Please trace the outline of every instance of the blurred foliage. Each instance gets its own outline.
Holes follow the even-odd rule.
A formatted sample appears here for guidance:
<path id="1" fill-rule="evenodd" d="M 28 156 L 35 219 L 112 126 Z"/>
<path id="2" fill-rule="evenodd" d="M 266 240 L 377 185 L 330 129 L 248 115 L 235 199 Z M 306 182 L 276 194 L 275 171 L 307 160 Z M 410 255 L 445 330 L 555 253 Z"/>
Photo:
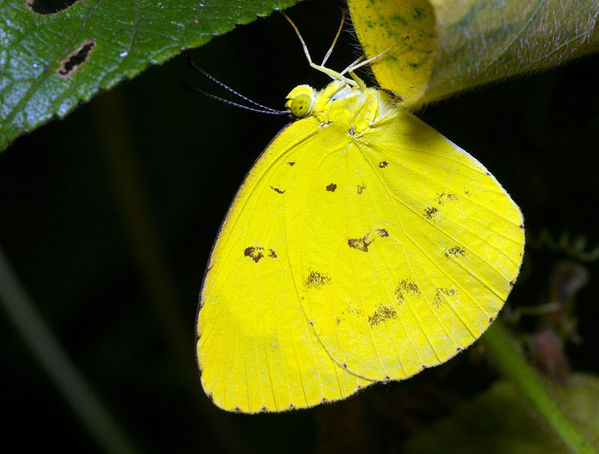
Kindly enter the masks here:
<path id="1" fill-rule="evenodd" d="M 568 452 L 567 448 L 529 408 L 511 382 L 499 381 L 489 390 L 472 401 L 459 407 L 451 417 L 440 421 L 410 440 L 405 449 L 405 454 L 432 454 L 454 452 L 464 454 L 484 452 L 490 454 L 500 454 L 508 452 L 514 454 L 532 454 L 536 453 L 557 454 Z M 592 440 L 599 442 L 599 402 L 599 378 L 578 373 L 570 377 L 568 385 L 563 387 L 554 385 L 548 380 L 546 382 L 562 407 Z"/>
<path id="2" fill-rule="evenodd" d="M 0 242 L 40 311 L 122 429 L 141 452 L 185 452 L 209 449 L 278 452 L 332 451 L 341 448 L 374 452 L 399 451 L 404 442 L 493 384 L 497 375 L 485 360 L 481 343 L 449 362 L 404 382 L 376 386 L 338 404 L 278 415 L 246 416 L 222 413 L 203 396 L 193 357 L 196 303 L 208 255 L 220 223 L 246 171 L 286 120 L 255 115 L 189 93 L 180 86 L 178 77 L 219 95 L 218 88 L 202 80 L 179 58 L 148 70 L 84 105 L 62 121 L 54 121 L 21 138 L 0 157 Z M 595 55 L 554 70 L 481 89 L 426 108 L 417 115 L 485 164 L 522 208 L 529 233 L 570 231 L 587 236 L 589 245 L 599 244 L 596 199 L 599 190 L 597 146 L 599 142 L 599 94 L 595 88 L 599 61 Z M 320 87 L 328 80 L 308 67 L 296 37 L 284 19 L 276 14 L 221 37 L 187 54 L 207 71 L 248 96 L 273 107 L 281 106 L 289 89 L 301 82 Z M 3 405 L 10 419 L 5 425 L 5 441 L 29 452 L 59 445 L 64 450 L 97 452 L 98 448 L 40 369 L 5 316 L 0 311 Z M 152 301 L 154 296 L 122 202 L 127 196 L 132 207 L 143 206 L 149 222 L 145 227 L 156 241 L 174 296 L 164 303 L 182 320 L 181 336 L 187 356 L 185 372 L 169 346 L 172 341 Z M 571 369 L 599 373 L 596 353 L 599 343 L 597 293 L 597 261 L 585 265 L 590 279 L 576 297 L 577 332 L 583 344 L 566 344 L 565 350 Z M 546 303 L 552 270 L 565 254 L 544 247 L 527 250 L 523 272 L 507 304 L 514 307 Z M 315 60 L 326 52 L 339 20 L 342 3 L 313 1 L 304 2 L 288 12 L 303 32 Z M 357 41 L 345 32 L 331 59 L 331 68 L 342 68 L 358 56 Z M 110 143 L 119 143 L 126 171 L 120 172 Z M 139 189 L 132 196 L 122 181 Z M 117 110 L 118 117 L 106 117 Z"/>

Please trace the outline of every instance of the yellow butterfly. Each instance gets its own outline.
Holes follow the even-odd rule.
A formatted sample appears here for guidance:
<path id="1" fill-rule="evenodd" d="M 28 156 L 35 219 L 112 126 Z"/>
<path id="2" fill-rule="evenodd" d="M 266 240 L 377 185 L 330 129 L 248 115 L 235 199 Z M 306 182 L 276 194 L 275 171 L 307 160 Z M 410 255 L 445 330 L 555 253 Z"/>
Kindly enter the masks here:
<path id="1" fill-rule="evenodd" d="M 203 387 L 216 405 L 226 410 L 251 413 L 302 408 L 347 397 L 362 388 L 381 381 L 404 379 L 445 361 L 477 340 L 497 315 L 512 288 L 522 260 L 524 240 L 522 216 L 518 207 L 488 170 L 473 157 L 401 107 L 401 101 L 383 90 L 367 87 L 352 71 L 371 60 L 356 62 L 340 73 L 324 67 L 330 51 L 321 65 L 314 64 L 297 28 L 293 24 L 311 66 L 330 75 L 334 81 L 319 92 L 304 84 L 294 88 L 287 97 L 286 107 L 296 119 L 277 135 L 256 162 L 238 192 L 219 233 L 211 255 L 200 298 L 197 352 Z"/>

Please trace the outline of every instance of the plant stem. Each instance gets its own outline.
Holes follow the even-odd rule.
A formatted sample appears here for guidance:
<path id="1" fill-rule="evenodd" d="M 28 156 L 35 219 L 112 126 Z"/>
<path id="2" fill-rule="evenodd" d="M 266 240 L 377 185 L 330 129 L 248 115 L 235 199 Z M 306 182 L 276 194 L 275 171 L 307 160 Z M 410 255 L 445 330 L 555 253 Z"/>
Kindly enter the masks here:
<path id="1" fill-rule="evenodd" d="M 100 445 L 106 452 L 119 453 L 133 453 L 134 449 L 112 418 L 92 389 L 86 382 L 77 368 L 70 359 L 18 281 L 3 253 L 0 248 L 0 303 L 34 355 L 75 413 Z"/>
<path id="2" fill-rule="evenodd" d="M 484 337 L 486 343 L 502 373 L 511 380 L 536 411 L 547 423 L 572 452 L 579 454 L 598 454 L 599 452 L 589 440 L 561 409 L 557 401 L 553 398 L 536 373 L 527 363 L 513 341 L 508 331 L 501 321 L 497 320 L 489 328 Z"/>

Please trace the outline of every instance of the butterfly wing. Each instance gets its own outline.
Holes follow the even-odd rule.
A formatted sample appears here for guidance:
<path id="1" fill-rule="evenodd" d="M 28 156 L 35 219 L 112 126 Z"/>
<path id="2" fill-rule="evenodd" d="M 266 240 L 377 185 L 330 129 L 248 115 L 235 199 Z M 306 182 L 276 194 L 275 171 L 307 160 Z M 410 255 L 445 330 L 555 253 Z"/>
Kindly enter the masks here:
<path id="1" fill-rule="evenodd" d="M 277 136 L 254 165 L 237 195 L 222 226 L 212 252 L 200 299 L 197 352 L 204 390 L 220 408 L 246 412 L 273 411 L 312 406 L 327 400 L 344 398 L 370 382 L 339 367 L 322 346 L 302 311 L 293 273 L 293 259 L 289 254 L 289 243 L 299 240 L 289 235 L 290 224 L 303 223 L 297 202 L 310 194 L 301 195 L 290 200 L 289 195 L 296 191 L 297 182 L 309 178 L 309 172 L 318 165 L 319 157 L 326 147 L 340 148 L 313 117 L 293 122 Z"/>
<path id="2" fill-rule="evenodd" d="M 349 138 L 339 149 L 329 147 L 293 194 L 290 202 L 303 221 L 292 224 L 289 254 L 294 259 L 296 284 L 304 312 L 322 344 L 339 365 L 360 376 L 372 380 L 399 379 L 411 376 L 426 367 L 442 363 L 473 342 L 484 332 L 504 304 L 519 270 L 523 252 L 524 239 L 521 213 L 509 196 L 491 174 L 474 158 L 406 111 L 397 111 L 357 134 L 356 124 L 344 116 L 331 118 L 331 126 Z M 349 105 L 343 110 L 357 112 L 359 108 Z"/>
<path id="3" fill-rule="evenodd" d="M 309 117 L 295 122 L 281 132 L 255 164 L 236 197 L 215 244 L 202 291 L 198 327 L 198 358 L 204 389 L 221 408 L 247 412 L 272 411 L 311 406 L 326 400 L 340 399 L 378 380 L 407 378 L 426 367 L 443 362 L 479 338 L 501 308 L 519 271 L 524 243 L 521 212 L 500 185 L 479 162 L 412 115 L 389 104 L 376 122 L 368 120 L 382 108 L 372 101 L 374 89 L 363 95 L 339 99 L 326 106 L 320 119 Z"/>

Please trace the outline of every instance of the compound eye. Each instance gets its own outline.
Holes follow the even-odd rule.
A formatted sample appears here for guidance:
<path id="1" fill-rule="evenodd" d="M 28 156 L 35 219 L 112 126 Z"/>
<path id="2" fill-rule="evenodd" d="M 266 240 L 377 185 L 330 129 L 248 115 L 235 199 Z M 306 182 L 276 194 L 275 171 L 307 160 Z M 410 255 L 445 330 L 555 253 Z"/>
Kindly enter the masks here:
<path id="1" fill-rule="evenodd" d="M 301 118 L 307 115 L 311 111 L 312 107 L 312 103 L 313 99 L 309 94 L 303 93 L 295 96 L 290 100 L 289 105 L 289 109 L 292 115 L 298 118 Z"/>

